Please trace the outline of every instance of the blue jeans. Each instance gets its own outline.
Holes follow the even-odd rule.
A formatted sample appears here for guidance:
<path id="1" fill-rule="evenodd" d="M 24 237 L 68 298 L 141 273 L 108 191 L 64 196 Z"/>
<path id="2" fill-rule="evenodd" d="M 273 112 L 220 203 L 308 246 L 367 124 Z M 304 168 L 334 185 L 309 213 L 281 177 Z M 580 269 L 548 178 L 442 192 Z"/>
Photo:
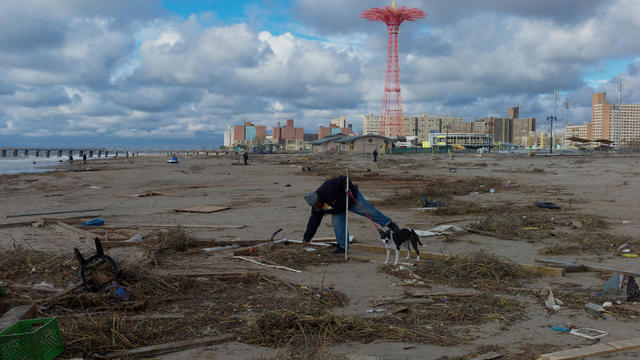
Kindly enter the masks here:
<path id="1" fill-rule="evenodd" d="M 369 216 L 373 221 L 382 227 L 389 225 L 393 221 L 388 217 L 386 216 L 366 201 L 366 200 L 358 190 L 354 190 L 353 195 L 358 202 L 348 209 L 357 214 L 365 217 Z M 345 248 L 345 242 L 346 212 L 338 214 L 332 214 L 332 223 L 337 242 L 337 243 L 341 248 Z"/>

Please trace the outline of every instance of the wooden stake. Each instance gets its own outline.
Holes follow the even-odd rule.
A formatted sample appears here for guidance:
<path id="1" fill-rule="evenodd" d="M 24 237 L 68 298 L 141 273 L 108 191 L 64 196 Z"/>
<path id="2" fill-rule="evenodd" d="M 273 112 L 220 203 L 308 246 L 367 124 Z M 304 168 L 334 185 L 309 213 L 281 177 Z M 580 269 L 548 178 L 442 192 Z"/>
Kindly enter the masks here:
<path id="1" fill-rule="evenodd" d="M 348 205 L 349 201 L 349 172 L 347 167 L 346 172 L 346 183 L 345 187 L 346 195 L 345 193 L 346 198 L 345 207 L 345 260 L 349 259 L 348 258 L 349 239 L 348 232 L 348 213 L 349 209 Z"/>

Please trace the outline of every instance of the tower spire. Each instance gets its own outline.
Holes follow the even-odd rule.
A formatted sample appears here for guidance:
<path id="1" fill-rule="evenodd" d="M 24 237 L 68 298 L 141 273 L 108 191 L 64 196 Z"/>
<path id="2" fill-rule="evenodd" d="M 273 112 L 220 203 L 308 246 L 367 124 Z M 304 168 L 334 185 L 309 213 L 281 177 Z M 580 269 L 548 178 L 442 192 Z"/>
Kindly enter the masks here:
<path id="1" fill-rule="evenodd" d="M 373 21 L 379 21 L 387 24 L 388 36 L 388 41 L 385 83 L 380 121 L 379 134 L 391 137 L 405 137 L 404 120 L 402 108 L 401 92 L 399 74 L 399 65 L 398 42 L 399 26 L 405 21 L 413 21 L 421 19 L 425 17 L 424 11 L 414 8 L 401 7 L 397 9 L 395 7 L 395 0 L 392 0 L 392 6 L 381 7 L 365 10 L 360 17 Z"/>

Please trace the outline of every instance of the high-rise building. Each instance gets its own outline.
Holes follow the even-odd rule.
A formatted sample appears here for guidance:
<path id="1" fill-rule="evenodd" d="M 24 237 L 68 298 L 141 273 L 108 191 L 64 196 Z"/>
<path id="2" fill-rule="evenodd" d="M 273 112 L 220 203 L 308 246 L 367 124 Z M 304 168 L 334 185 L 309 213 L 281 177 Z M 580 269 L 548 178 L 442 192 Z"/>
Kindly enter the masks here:
<path id="1" fill-rule="evenodd" d="M 278 126 L 273 128 L 272 135 L 273 141 L 278 143 L 282 145 L 286 145 L 287 141 L 304 140 L 304 128 L 294 128 L 294 119 L 287 119 L 285 127 L 280 127 L 280 123 L 278 123 Z"/>
<path id="2" fill-rule="evenodd" d="M 602 93 L 596 93 L 592 95 L 592 140 L 604 139 L 613 142 L 613 146 L 617 146 L 618 126 L 618 122 L 620 119 L 620 138 L 621 146 L 625 146 L 625 142 L 626 144 L 640 140 L 640 104 L 620 104 L 609 103 L 606 98 L 606 92 Z"/>
<path id="3" fill-rule="evenodd" d="M 342 128 L 346 128 L 346 116 L 344 115 L 339 116 L 339 117 L 331 119 L 330 124 L 334 125 L 337 127 Z"/>
<path id="4" fill-rule="evenodd" d="M 339 127 L 336 125 L 331 123 L 330 122 L 329 127 L 325 127 L 319 126 L 318 131 L 318 139 L 321 139 L 325 137 L 338 134 L 353 135 L 352 125 L 350 123 L 348 127 Z"/>
<path id="5" fill-rule="evenodd" d="M 250 122 L 245 122 L 244 125 L 238 125 L 234 126 L 233 133 L 233 140 L 234 144 L 247 145 L 255 145 L 262 144 L 266 137 L 266 126 L 257 126 Z"/>
<path id="6" fill-rule="evenodd" d="M 233 130 L 232 128 L 228 126 L 226 130 L 224 132 L 224 145 L 225 147 L 229 147 L 233 146 Z"/>

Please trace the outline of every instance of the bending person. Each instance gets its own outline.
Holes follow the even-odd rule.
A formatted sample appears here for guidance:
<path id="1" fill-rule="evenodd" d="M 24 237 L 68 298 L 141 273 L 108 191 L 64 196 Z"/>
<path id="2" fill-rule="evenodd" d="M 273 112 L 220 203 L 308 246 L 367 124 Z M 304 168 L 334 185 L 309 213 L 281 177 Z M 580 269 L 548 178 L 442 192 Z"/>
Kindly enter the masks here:
<path id="1" fill-rule="evenodd" d="M 303 239 L 305 245 L 309 243 L 315 234 L 325 214 L 331 214 L 334 231 L 336 238 L 337 247 L 334 253 L 344 253 L 345 243 L 346 209 L 347 209 L 359 215 L 367 217 L 382 227 L 386 226 L 394 232 L 398 232 L 399 228 L 393 221 L 367 202 L 358 189 L 359 188 L 349 180 L 349 190 L 352 196 L 349 196 L 348 204 L 346 204 L 346 176 L 340 176 L 335 178 L 327 180 L 316 190 L 304 196 L 305 201 L 312 207 L 311 213 Z"/>

